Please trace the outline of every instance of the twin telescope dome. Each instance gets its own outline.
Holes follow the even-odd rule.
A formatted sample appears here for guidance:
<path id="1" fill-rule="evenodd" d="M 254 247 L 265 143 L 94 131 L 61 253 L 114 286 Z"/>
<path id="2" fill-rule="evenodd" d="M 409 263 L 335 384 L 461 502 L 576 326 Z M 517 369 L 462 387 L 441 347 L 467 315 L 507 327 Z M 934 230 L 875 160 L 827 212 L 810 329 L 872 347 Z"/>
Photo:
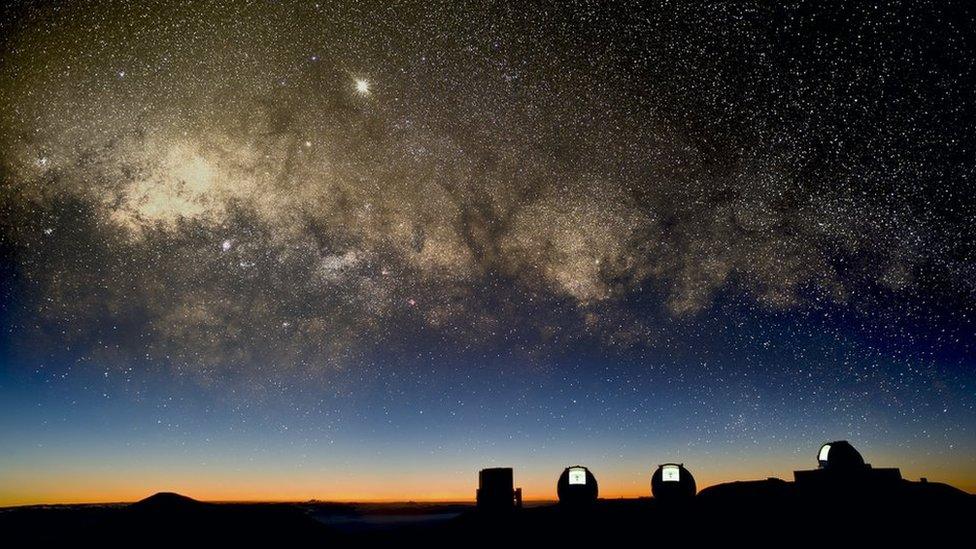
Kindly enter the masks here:
<path id="1" fill-rule="evenodd" d="M 676 501 L 692 497 L 698 492 L 693 475 L 681 464 L 673 463 L 661 464 L 653 475 L 651 481 L 651 487 L 654 498 L 663 501 Z"/>
<path id="2" fill-rule="evenodd" d="M 659 466 L 652 476 L 651 483 L 651 490 L 655 499 L 662 501 L 678 501 L 693 497 L 698 490 L 693 476 L 682 464 L 672 463 L 667 463 Z M 597 500 L 599 493 L 597 479 L 585 466 L 575 465 L 564 469 L 558 480 L 557 493 L 561 505 L 575 507 L 592 504 Z"/>
<path id="3" fill-rule="evenodd" d="M 572 506 L 588 505 L 596 501 L 598 497 L 598 485 L 595 477 L 586 467 L 575 465 L 566 468 L 560 476 L 557 485 L 557 493 L 560 504 Z"/>

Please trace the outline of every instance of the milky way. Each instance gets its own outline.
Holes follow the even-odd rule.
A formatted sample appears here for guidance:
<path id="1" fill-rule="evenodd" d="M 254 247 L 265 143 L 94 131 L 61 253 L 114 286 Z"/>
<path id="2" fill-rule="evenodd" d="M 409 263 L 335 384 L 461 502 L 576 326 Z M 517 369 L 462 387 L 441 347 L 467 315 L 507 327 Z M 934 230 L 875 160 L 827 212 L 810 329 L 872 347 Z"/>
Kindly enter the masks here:
<path id="1" fill-rule="evenodd" d="M 611 363 L 625 355 L 700 380 L 681 397 L 706 408 L 741 386 L 729 379 L 770 380 L 784 372 L 802 392 L 818 392 L 783 354 L 758 369 L 731 346 L 730 374 L 710 372 L 692 342 L 732 331 L 763 341 L 768 319 L 836 340 L 848 358 L 820 365 L 847 401 L 882 387 L 902 387 L 934 410 L 946 400 L 966 410 L 948 427 L 954 439 L 974 415 L 971 376 L 973 280 L 974 59 L 969 8 L 915 3 L 843 6 L 666 3 L 656 6 L 562 2 L 553 5 L 428 3 L 154 3 L 12 4 L 4 15 L 0 94 L 0 205 L 7 354 L 28 369 L 68 364 L 137 379 L 151 372 L 207 385 L 324 386 L 341 377 L 388 376 L 401 356 L 516 356 L 522 370 L 559 371 L 567 349 L 583 348 Z M 955 386 L 954 397 L 921 381 L 905 382 L 903 367 L 877 374 L 878 362 L 904 360 Z M 712 435 L 738 422 L 735 402 L 721 405 L 721 419 L 702 430 Z M 667 405 L 658 400 L 624 420 L 628 425 Z M 431 359 L 434 376 L 468 375 Z M 641 386 L 638 364 L 622 375 Z M 900 418 L 915 413 L 886 400 Z"/>

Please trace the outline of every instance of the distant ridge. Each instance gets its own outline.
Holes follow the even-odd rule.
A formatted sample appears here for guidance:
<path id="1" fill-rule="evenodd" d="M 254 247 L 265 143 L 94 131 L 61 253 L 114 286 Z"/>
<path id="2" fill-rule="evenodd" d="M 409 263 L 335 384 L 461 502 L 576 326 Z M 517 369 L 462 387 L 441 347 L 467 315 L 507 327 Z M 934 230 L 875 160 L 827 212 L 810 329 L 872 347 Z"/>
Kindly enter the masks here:
<path id="1" fill-rule="evenodd" d="M 159 492 L 132 504 L 131 507 L 141 509 L 164 510 L 191 509 L 195 509 L 204 505 L 203 503 L 187 496 L 172 492 Z"/>

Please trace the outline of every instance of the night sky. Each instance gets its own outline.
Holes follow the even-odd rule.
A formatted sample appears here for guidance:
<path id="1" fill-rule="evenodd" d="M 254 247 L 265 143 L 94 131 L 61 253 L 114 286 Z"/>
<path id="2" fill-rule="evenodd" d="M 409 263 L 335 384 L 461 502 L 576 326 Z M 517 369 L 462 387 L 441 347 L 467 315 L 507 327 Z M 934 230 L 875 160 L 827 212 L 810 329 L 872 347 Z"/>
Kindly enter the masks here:
<path id="1" fill-rule="evenodd" d="M 511 465 L 527 499 L 552 498 L 562 467 L 580 462 L 595 472 L 603 497 L 648 495 L 650 474 L 659 462 L 682 461 L 703 485 L 778 475 L 813 466 L 821 442 L 847 438 L 873 463 L 976 491 L 976 10 L 965 2 L 615 3 L 324 2 L 16 2 L 4 4 L 0 35 L 0 504 L 133 500 L 164 489 L 203 499 L 348 500 L 473 499 L 478 468 Z"/>

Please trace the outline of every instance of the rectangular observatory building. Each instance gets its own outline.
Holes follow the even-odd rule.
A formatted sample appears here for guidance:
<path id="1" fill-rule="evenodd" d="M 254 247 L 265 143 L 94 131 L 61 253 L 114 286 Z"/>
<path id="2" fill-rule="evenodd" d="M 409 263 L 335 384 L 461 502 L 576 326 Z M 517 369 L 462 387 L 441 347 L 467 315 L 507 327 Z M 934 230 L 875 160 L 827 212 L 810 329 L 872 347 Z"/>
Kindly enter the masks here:
<path id="1" fill-rule="evenodd" d="M 478 509 L 492 511 L 510 510 L 516 507 L 521 507 L 521 489 L 514 488 L 514 474 L 512 468 L 487 468 L 479 471 L 479 482 L 476 496 Z"/>

